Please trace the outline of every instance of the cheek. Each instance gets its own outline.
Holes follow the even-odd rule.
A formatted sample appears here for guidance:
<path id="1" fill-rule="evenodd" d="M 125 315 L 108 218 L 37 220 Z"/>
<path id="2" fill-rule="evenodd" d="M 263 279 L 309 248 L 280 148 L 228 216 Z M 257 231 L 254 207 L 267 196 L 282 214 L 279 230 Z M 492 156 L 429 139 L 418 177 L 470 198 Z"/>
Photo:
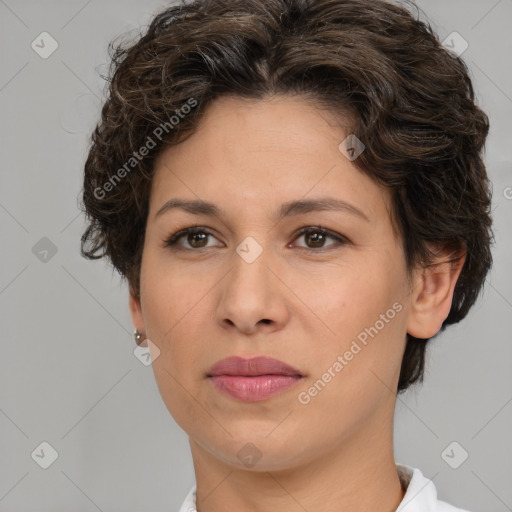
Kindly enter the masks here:
<path id="1" fill-rule="evenodd" d="M 322 339 L 323 343 L 309 352 L 311 372 L 307 381 L 298 391 L 298 410 L 302 411 L 304 420 L 310 422 L 313 429 L 316 421 L 321 418 L 326 437 L 337 437 L 341 431 L 344 435 L 358 430 L 386 404 L 393 400 L 400 370 L 403 351 L 405 344 L 404 308 L 400 303 L 387 301 L 387 297 L 380 297 L 381 308 L 373 295 L 374 303 L 370 308 L 368 302 L 358 301 L 338 303 L 342 308 L 332 313 L 332 324 L 337 335 Z"/>
<path id="2" fill-rule="evenodd" d="M 148 255 L 141 269 L 141 301 L 147 336 L 156 344 L 161 352 L 153 364 L 156 379 L 162 395 L 168 407 L 172 407 L 172 404 L 186 403 L 186 397 L 182 396 L 183 386 L 189 387 L 188 382 L 193 368 L 200 367 L 198 359 L 202 353 L 204 345 L 204 333 L 200 328 L 201 322 L 199 316 L 204 314 L 204 304 L 201 300 L 209 288 L 190 273 L 171 266 Z"/>
<path id="3" fill-rule="evenodd" d="M 366 266 L 362 260 L 358 265 L 344 266 L 330 272 L 326 279 L 320 280 L 313 287 L 311 283 L 304 285 L 304 292 L 312 311 L 323 319 L 330 332 L 329 338 L 342 339 L 351 338 L 355 336 L 366 327 L 372 325 L 392 306 L 394 302 L 403 300 L 402 296 L 401 278 L 390 270 L 383 267 L 378 267 L 378 259 L 374 258 L 373 263 Z"/>
<path id="4" fill-rule="evenodd" d="M 197 416 L 203 414 L 191 396 L 197 395 L 196 385 L 198 375 L 193 370 L 201 367 L 200 357 L 203 352 L 204 332 L 198 327 L 201 323 L 199 316 L 204 315 L 201 300 L 206 290 L 204 283 L 198 282 L 189 273 L 179 272 L 148 257 L 141 270 L 141 289 L 142 307 L 147 335 L 158 347 L 160 351 L 159 355 L 153 362 L 152 366 L 156 382 L 162 399 L 170 414 L 181 427 L 188 431 L 190 430 L 190 422 Z M 208 419 L 201 417 L 204 423 Z"/>
<path id="5" fill-rule="evenodd" d="M 401 274 L 399 265 L 391 266 L 386 259 L 375 257 L 368 259 L 368 265 L 362 258 L 357 267 L 345 268 L 333 273 L 327 285 L 319 288 L 311 295 L 309 304 L 322 320 L 327 329 L 322 329 L 321 342 L 315 344 L 315 358 L 311 380 L 319 379 L 328 381 L 329 375 L 322 379 L 322 375 L 329 371 L 338 377 L 331 380 L 338 382 L 330 387 L 334 390 L 339 384 L 341 393 L 343 387 L 363 389 L 374 386 L 384 388 L 379 378 L 391 387 L 400 367 L 406 332 L 405 275 Z"/>
<path id="6" fill-rule="evenodd" d="M 208 283 L 186 268 L 185 265 L 172 262 L 167 258 L 154 254 L 155 251 L 148 251 L 144 258 L 141 270 L 141 293 L 144 318 L 149 330 L 153 331 L 156 339 L 157 335 L 164 343 L 171 336 L 182 321 L 187 321 L 187 317 L 208 290 Z"/>

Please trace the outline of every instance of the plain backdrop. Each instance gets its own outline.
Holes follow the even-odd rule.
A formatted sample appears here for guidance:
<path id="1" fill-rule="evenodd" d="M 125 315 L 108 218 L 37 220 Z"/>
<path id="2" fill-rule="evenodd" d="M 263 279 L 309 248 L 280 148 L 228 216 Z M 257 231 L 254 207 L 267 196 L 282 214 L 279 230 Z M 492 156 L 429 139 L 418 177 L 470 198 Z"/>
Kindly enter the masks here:
<path id="1" fill-rule="evenodd" d="M 79 244 L 85 223 L 77 207 L 89 134 L 98 118 L 108 60 L 107 45 L 112 38 L 127 32 L 135 36 L 166 3 L 161 1 L 107 0 L 54 1 L 0 0 L 1 72 L 0 76 L 1 170 L 0 207 L 1 239 L 0 299 L 1 303 L 0 474 L 0 512 L 176 511 L 195 480 L 187 436 L 173 420 L 160 397 L 150 366 L 144 366 L 135 356 L 126 287 L 103 261 L 91 262 L 80 257 Z M 463 323 L 449 328 L 429 345 L 425 383 L 398 398 L 395 437 L 397 461 L 420 468 L 437 486 L 441 499 L 475 512 L 503 512 L 512 510 L 512 379 L 511 375 L 512 259 L 512 190 L 510 122 L 512 118 L 511 39 L 512 0 L 426 0 L 418 2 L 442 40 L 456 30 L 469 44 L 463 56 L 470 69 L 480 104 L 492 120 L 485 158 L 494 189 L 495 263 L 480 299 Z M 45 59 L 31 45 L 45 36 L 45 52 L 58 43 L 58 48 Z M 53 448 L 57 457 L 47 469 L 40 467 L 51 460 Z"/>

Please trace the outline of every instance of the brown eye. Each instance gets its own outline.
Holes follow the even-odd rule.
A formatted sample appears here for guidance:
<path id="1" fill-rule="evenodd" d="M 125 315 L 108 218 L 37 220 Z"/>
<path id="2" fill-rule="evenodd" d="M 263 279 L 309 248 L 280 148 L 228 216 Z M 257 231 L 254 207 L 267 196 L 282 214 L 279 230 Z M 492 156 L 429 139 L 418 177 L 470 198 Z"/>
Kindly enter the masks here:
<path id="1" fill-rule="evenodd" d="M 336 233 L 321 227 L 308 227 L 301 230 L 295 240 L 296 241 L 303 237 L 306 245 L 297 247 L 316 252 L 320 252 L 320 250 L 333 246 L 340 246 L 350 242 L 344 237 Z M 202 249 L 214 246 L 208 245 L 209 237 L 214 237 L 212 233 L 203 228 L 195 226 L 180 231 L 174 234 L 164 241 L 164 247 L 171 247 L 177 250 L 187 250 Z M 326 245 L 326 243 L 330 239 L 335 242 Z M 185 242 L 181 241 L 184 238 Z"/>
<path id="2" fill-rule="evenodd" d="M 209 235 L 209 234 L 203 232 L 199 232 L 197 233 L 189 233 L 186 238 L 188 243 L 193 247 L 205 247 L 208 241 L 207 239 Z"/>
<path id="3" fill-rule="evenodd" d="M 304 235 L 305 237 L 306 244 L 315 248 L 323 247 L 325 243 L 326 238 L 328 238 L 328 236 L 322 233 L 316 232 L 312 232 L 310 231 Z"/>
<path id="4" fill-rule="evenodd" d="M 299 240 L 302 236 L 306 244 L 303 248 L 312 250 L 321 249 L 332 246 L 338 246 L 348 242 L 346 239 L 340 235 L 320 227 L 309 227 L 301 230 L 298 237 L 294 240 Z M 334 243 L 326 245 L 325 244 L 328 239 L 334 240 Z"/>
<path id="5" fill-rule="evenodd" d="M 164 247 L 172 247 L 175 249 L 191 249 L 189 250 L 197 249 L 208 248 L 208 238 L 213 236 L 210 232 L 200 227 L 192 227 L 180 231 L 174 234 L 166 240 L 164 242 Z M 188 246 L 179 241 L 183 238 Z"/>

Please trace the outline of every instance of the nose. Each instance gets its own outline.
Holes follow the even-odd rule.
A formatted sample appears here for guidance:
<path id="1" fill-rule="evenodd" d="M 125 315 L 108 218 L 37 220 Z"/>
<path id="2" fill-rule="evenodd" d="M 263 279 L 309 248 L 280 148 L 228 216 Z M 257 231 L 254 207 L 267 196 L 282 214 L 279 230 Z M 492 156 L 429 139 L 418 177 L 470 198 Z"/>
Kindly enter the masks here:
<path id="1" fill-rule="evenodd" d="M 258 332 L 270 333 L 283 328 L 289 317 L 289 311 L 286 298 L 286 288 L 277 277 L 276 265 L 270 250 L 265 250 L 252 262 L 247 261 L 237 253 L 234 253 L 232 269 L 221 282 L 223 287 L 221 295 L 215 313 L 217 322 L 225 329 L 236 329 L 245 334 L 252 334 Z"/>

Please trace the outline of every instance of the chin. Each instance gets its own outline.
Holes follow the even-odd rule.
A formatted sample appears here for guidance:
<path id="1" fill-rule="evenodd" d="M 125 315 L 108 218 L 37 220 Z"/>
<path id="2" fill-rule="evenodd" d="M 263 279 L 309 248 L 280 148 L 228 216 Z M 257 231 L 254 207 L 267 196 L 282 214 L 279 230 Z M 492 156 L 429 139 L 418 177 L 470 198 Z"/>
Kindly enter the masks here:
<path id="1" fill-rule="evenodd" d="M 245 435 L 240 439 L 230 439 L 222 446 L 218 446 L 211 451 L 212 455 L 222 460 L 226 463 L 238 469 L 245 469 L 252 472 L 283 471 L 291 469 L 304 462 L 304 452 L 297 449 L 297 443 L 289 442 L 285 445 L 279 441 L 270 439 L 262 434 L 262 437 L 254 436 L 251 441 L 249 436 Z"/>

